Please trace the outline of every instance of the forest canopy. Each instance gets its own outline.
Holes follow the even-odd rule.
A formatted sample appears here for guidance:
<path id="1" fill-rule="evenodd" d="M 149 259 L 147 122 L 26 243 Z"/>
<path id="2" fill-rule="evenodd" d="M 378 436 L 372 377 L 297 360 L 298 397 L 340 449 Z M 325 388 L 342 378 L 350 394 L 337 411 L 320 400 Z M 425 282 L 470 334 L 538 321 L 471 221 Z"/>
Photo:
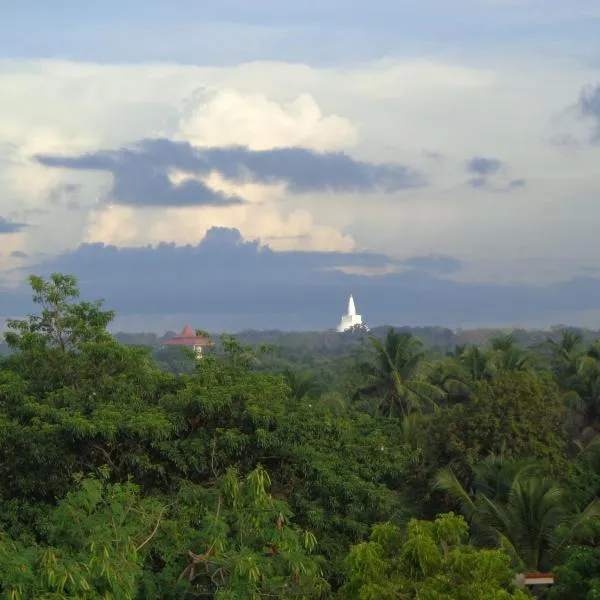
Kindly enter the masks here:
<path id="1" fill-rule="evenodd" d="M 199 359 L 184 350 L 158 350 L 155 339 L 125 340 L 109 333 L 114 314 L 100 300 L 82 300 L 75 277 L 56 273 L 47 278 L 30 277 L 37 313 L 7 322 L 4 338 L 9 351 L 0 361 L 0 598 L 13 599 L 293 599 L 419 600 L 524 599 L 535 593 L 522 585 L 525 572 L 552 572 L 555 585 L 538 593 L 550 599 L 589 600 L 600 596 L 600 503 L 600 342 L 568 327 L 532 340 L 521 334 L 496 335 L 482 343 L 459 343 L 440 328 L 437 344 L 404 329 L 336 334 L 280 345 L 278 334 L 221 335 Z"/>

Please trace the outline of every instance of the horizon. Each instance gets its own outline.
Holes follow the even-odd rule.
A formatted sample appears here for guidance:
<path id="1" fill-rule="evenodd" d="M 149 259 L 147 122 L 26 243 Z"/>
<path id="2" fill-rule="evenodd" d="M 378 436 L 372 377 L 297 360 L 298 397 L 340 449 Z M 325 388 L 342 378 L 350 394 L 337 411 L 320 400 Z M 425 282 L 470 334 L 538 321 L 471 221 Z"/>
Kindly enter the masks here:
<path id="1" fill-rule="evenodd" d="M 126 329 L 193 320 L 205 329 L 225 331 L 251 329 L 320 330 L 336 326 L 350 289 L 369 328 L 383 322 L 450 327 L 548 328 L 557 323 L 600 329 L 600 254 L 597 165 L 600 153 L 600 5 L 594 0 L 455 0 L 392 0 L 307 2 L 300 7 L 262 0 L 249 5 L 233 0 L 197 5 L 189 0 L 171 3 L 108 0 L 92 9 L 67 0 L 56 7 L 39 2 L 5 8 L 0 25 L 0 199 L 0 330 L 8 316 L 32 311 L 27 275 L 57 272 L 78 276 L 83 298 L 103 298 Z"/>

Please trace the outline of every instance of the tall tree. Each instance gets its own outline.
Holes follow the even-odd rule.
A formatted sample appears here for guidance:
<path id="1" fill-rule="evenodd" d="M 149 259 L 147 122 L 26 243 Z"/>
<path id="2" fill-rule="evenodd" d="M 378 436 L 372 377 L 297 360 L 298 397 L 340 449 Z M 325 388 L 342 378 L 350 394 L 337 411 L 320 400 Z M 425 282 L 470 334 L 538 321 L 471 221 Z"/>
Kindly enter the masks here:
<path id="1" fill-rule="evenodd" d="M 467 403 L 458 404 L 431 416 L 423 434 L 423 447 L 428 457 L 429 464 L 438 466 L 453 463 L 463 479 L 468 476 L 470 469 L 489 454 L 499 454 L 503 449 L 508 458 L 532 457 L 550 461 L 557 470 L 564 466 L 564 441 L 563 422 L 564 408 L 555 383 L 547 377 L 542 377 L 530 372 L 505 372 L 497 375 L 489 381 L 481 381 L 476 383 Z"/>
<path id="2" fill-rule="evenodd" d="M 354 546 L 349 553 L 347 561 L 348 579 L 339 592 L 338 597 L 345 600 L 395 600 L 399 598 L 425 600 L 526 600 L 527 594 L 513 588 L 513 575 L 510 565 L 510 557 L 501 550 L 486 551 L 478 550 L 467 544 L 468 526 L 461 517 L 445 513 L 432 522 L 413 520 L 409 522 L 405 536 L 390 523 L 374 526 L 370 541 Z"/>
<path id="3" fill-rule="evenodd" d="M 379 412 L 385 416 L 402 418 L 413 412 L 419 412 L 435 406 L 444 396 L 444 392 L 427 381 L 419 369 L 425 355 L 420 341 L 411 335 L 390 329 L 383 343 L 374 336 L 369 337 L 376 353 L 374 361 L 363 363 L 360 368 L 364 381 L 359 391 L 360 394 L 379 399 Z"/>
<path id="4" fill-rule="evenodd" d="M 467 491 L 451 468 L 444 469 L 437 475 L 436 486 L 454 497 L 460 504 L 462 512 L 469 520 L 480 543 L 485 545 L 494 542 L 507 550 L 518 562 L 520 567 L 533 570 L 550 569 L 555 565 L 560 552 L 586 522 L 600 515 L 600 504 L 594 500 L 581 512 L 568 506 L 563 488 L 554 480 L 542 474 L 542 467 L 534 463 L 510 461 L 501 456 L 491 456 L 475 467 L 475 476 L 471 486 L 471 491 Z"/>

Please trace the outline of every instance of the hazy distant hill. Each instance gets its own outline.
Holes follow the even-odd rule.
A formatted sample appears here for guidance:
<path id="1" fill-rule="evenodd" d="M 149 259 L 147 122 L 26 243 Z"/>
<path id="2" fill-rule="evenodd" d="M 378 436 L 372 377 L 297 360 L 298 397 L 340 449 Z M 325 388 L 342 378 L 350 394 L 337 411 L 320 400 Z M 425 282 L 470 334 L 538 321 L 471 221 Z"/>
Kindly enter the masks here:
<path id="1" fill-rule="evenodd" d="M 492 339 L 502 334 L 511 333 L 522 346 L 531 346 L 549 338 L 558 339 L 562 330 L 567 329 L 580 333 L 585 341 L 592 341 L 600 338 L 600 331 L 587 329 L 573 328 L 561 325 L 548 330 L 501 329 L 477 329 L 457 331 L 438 326 L 420 327 L 393 327 L 399 331 L 411 333 L 422 340 L 427 347 L 447 351 L 457 345 L 466 344 L 486 345 Z M 307 332 L 292 332 L 276 330 L 246 330 L 234 334 L 243 344 L 271 344 L 297 350 L 310 349 L 317 352 L 337 354 L 340 350 L 354 346 L 368 334 L 357 332 L 338 333 L 334 330 Z M 167 332 L 162 337 L 152 333 L 116 333 L 115 337 L 126 344 L 145 345 L 152 347 L 159 347 L 161 341 L 172 337 L 176 332 Z M 383 337 L 391 326 L 380 326 L 369 332 L 378 337 Z M 212 333 L 213 337 L 217 340 L 220 334 Z"/>
<path id="2" fill-rule="evenodd" d="M 323 356 L 331 356 L 345 353 L 362 344 L 367 334 L 359 332 L 338 333 L 334 330 L 309 332 L 286 332 L 278 330 L 247 330 L 235 334 L 243 344 L 270 344 L 278 346 L 288 352 L 303 353 L 312 353 Z M 516 338 L 519 344 L 526 347 L 540 343 L 549 338 L 558 339 L 561 331 L 568 327 L 560 325 L 549 330 L 523 330 L 479 329 L 456 331 L 437 326 L 423 327 L 394 327 L 400 331 L 406 331 L 420 338 L 428 348 L 434 348 L 443 352 L 450 350 L 456 345 L 467 344 L 485 345 L 493 338 L 501 334 L 510 333 Z M 161 336 L 148 332 L 132 333 L 117 332 L 114 337 L 127 345 L 143 345 L 159 350 L 160 342 L 173 336 L 177 333 L 170 331 Z M 600 338 L 600 331 L 587 329 L 568 328 L 581 334 L 586 342 Z M 370 333 L 382 338 L 390 326 L 382 326 L 373 329 Z M 0 355 L 8 355 L 8 348 L 4 342 L 0 342 Z M 219 334 L 213 334 L 214 339 L 218 339 Z"/>

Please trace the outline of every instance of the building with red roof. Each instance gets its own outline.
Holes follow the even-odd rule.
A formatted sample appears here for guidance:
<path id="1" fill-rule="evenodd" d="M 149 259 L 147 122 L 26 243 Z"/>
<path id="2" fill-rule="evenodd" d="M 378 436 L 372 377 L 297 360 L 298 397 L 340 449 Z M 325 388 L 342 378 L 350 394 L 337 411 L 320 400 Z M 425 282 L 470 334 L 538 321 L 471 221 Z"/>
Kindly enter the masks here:
<path id="1" fill-rule="evenodd" d="M 195 331 L 188 325 L 186 325 L 180 334 L 176 335 L 172 338 L 161 343 L 161 346 L 170 347 L 186 347 L 193 350 L 197 358 L 201 358 L 202 356 L 203 349 L 210 345 L 210 340 L 206 337 L 197 335 Z"/>

